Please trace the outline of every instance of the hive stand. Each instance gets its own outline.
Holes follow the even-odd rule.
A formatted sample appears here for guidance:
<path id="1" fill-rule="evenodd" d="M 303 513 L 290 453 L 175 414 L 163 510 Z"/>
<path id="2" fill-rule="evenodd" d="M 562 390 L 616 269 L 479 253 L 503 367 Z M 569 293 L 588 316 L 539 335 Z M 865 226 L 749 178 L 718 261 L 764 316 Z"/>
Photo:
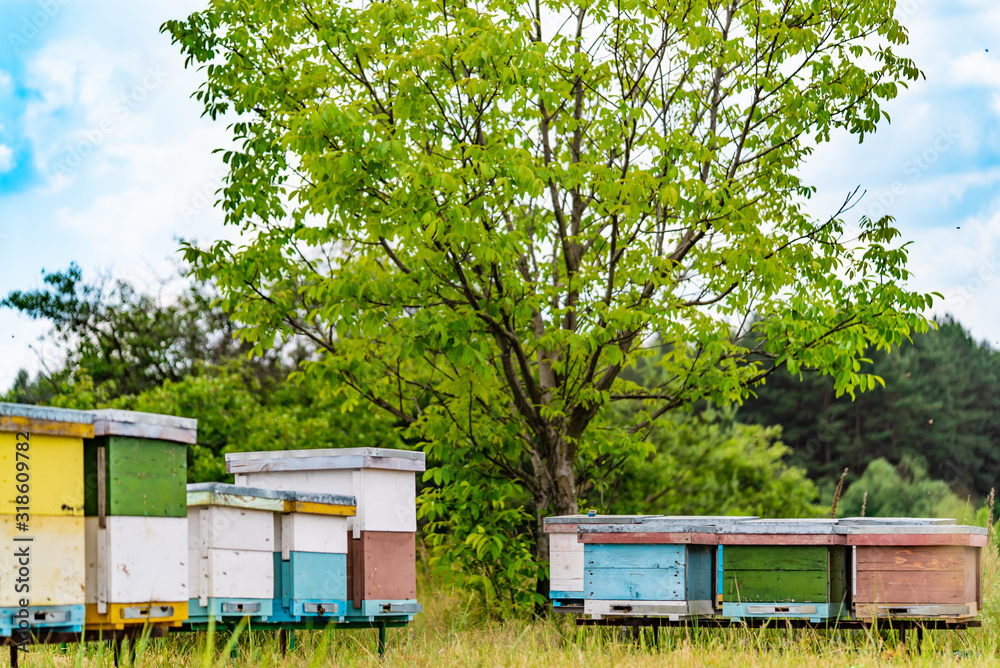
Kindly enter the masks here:
<path id="1" fill-rule="evenodd" d="M 0 589 L 0 636 L 10 637 L 20 630 L 18 637 L 23 640 L 31 634 L 56 632 L 69 633 L 82 631 L 85 611 L 84 496 L 83 439 L 93 436 L 93 415 L 81 411 L 4 403 L 0 403 L 0 488 L 5 492 L 0 497 L 0 567 L 5 583 Z"/>
<path id="2" fill-rule="evenodd" d="M 128 626 L 146 624 L 178 626 L 188 617 L 188 538 L 186 492 L 186 447 L 197 442 L 197 422 L 191 419 L 127 411 L 103 410 L 94 412 L 94 438 L 85 440 L 87 592 L 86 628 L 97 630 L 121 630 Z"/>
<path id="3" fill-rule="evenodd" d="M 987 528 L 955 525 L 953 520 L 932 520 L 917 518 L 849 518 L 841 521 L 837 529 L 853 552 L 853 612 L 858 619 L 932 619 L 960 621 L 973 619 L 982 608 L 982 576 L 981 551 L 987 542 Z"/>
<path id="4" fill-rule="evenodd" d="M 346 570 L 347 604 L 345 621 L 375 623 L 385 620 L 409 621 L 422 608 L 416 599 L 415 535 L 416 529 L 415 474 L 425 470 L 424 454 L 420 452 L 371 448 L 334 449 L 236 453 L 226 454 L 227 471 L 234 474 L 236 484 L 289 491 L 303 491 L 351 496 L 357 500 L 357 514 L 348 521 Z"/>
<path id="5" fill-rule="evenodd" d="M 611 524 L 591 524 L 579 526 L 579 539 L 584 543 L 586 572 L 584 612 L 596 619 L 611 616 L 639 616 L 662 617 L 675 620 L 713 615 L 716 611 L 717 540 L 716 527 L 735 524 L 754 518 L 721 516 L 709 517 L 668 516 L 636 519 L 630 522 Z"/>
<path id="6" fill-rule="evenodd" d="M 719 543 L 724 546 L 723 587 L 723 615 L 733 620 L 762 619 L 804 619 L 814 623 L 850 617 L 850 581 L 849 554 L 843 536 L 835 533 L 836 520 L 752 520 L 718 528 Z"/>
<path id="7" fill-rule="evenodd" d="M 549 535 L 550 579 L 550 590 L 549 597 L 555 612 L 582 612 L 584 604 L 585 552 L 584 544 L 578 538 L 579 526 L 593 524 L 629 524 L 640 518 L 654 516 L 630 515 L 572 515 L 547 517 L 543 519 L 543 532 Z"/>

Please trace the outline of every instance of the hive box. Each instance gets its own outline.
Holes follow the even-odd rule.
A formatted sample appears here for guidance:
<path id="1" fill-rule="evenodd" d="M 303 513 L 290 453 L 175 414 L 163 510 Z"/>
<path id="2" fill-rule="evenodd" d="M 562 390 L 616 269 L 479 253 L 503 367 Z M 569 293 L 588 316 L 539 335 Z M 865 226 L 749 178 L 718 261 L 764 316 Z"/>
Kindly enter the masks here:
<path id="1" fill-rule="evenodd" d="M 723 614 L 731 619 L 758 618 L 804 618 L 815 622 L 849 616 L 850 586 L 849 555 L 843 536 L 835 533 L 836 520 L 752 520 L 743 523 L 719 527 L 717 531 L 720 544 L 724 547 L 723 588 Z"/>
<path id="2" fill-rule="evenodd" d="M 953 520 L 933 520 L 913 518 L 850 518 L 840 522 L 836 531 L 844 536 L 853 553 L 853 608 L 855 616 L 862 619 L 883 618 L 945 618 L 959 620 L 974 617 L 982 608 L 981 550 L 987 543 L 987 528 L 955 525 Z"/>
<path id="3" fill-rule="evenodd" d="M 349 620 L 371 621 L 378 617 L 409 617 L 421 608 L 416 600 L 415 533 L 416 529 L 415 474 L 425 470 L 424 454 L 419 452 L 371 448 L 346 448 L 226 454 L 227 471 L 234 474 L 236 484 L 273 489 L 353 496 L 357 502 L 357 515 L 348 519 L 349 538 L 346 557 L 347 615 Z M 326 570 L 332 574 L 336 569 L 329 565 Z"/>
<path id="4" fill-rule="evenodd" d="M 86 499 L 84 512 L 88 516 L 111 515 L 186 518 L 186 487 L 187 445 L 197 442 L 197 421 L 185 418 L 119 410 L 94 410 L 94 438 L 85 442 Z"/>
<path id="5" fill-rule="evenodd" d="M 661 616 L 676 619 L 712 615 L 716 609 L 717 546 L 716 527 L 745 521 L 750 518 L 722 516 L 668 516 L 664 517 L 642 517 L 626 523 L 581 525 L 579 538 L 585 545 L 585 563 L 586 571 L 584 612 L 596 618 L 607 616 Z"/>
<path id="6" fill-rule="evenodd" d="M 0 403 L 0 506 L 0 574 L 0 635 L 9 636 L 23 618 L 21 610 L 22 598 L 28 601 L 28 624 L 31 631 L 81 632 L 83 626 L 85 595 L 85 570 L 83 508 L 83 441 L 93 435 L 93 417 L 87 412 L 16 404 Z M 28 563 L 24 563 L 25 549 L 28 553 Z"/>
<path id="7" fill-rule="evenodd" d="M 572 515 L 547 517 L 543 519 L 543 531 L 549 536 L 550 578 L 550 598 L 555 608 L 577 608 L 583 605 L 585 572 L 584 557 L 585 550 L 584 545 L 578 538 L 578 530 L 581 525 L 597 524 L 621 524 L 632 523 L 642 515 L 598 515 Z"/>

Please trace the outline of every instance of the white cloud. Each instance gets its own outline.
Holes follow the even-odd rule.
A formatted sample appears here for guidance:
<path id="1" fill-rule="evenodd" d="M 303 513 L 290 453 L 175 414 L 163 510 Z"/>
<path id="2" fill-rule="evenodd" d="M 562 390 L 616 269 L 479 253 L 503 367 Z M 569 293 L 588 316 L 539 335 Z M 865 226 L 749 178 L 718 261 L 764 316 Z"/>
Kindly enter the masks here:
<path id="1" fill-rule="evenodd" d="M 13 150 L 8 146 L 0 143 L 0 174 L 1 174 L 11 171 L 15 165 Z"/>

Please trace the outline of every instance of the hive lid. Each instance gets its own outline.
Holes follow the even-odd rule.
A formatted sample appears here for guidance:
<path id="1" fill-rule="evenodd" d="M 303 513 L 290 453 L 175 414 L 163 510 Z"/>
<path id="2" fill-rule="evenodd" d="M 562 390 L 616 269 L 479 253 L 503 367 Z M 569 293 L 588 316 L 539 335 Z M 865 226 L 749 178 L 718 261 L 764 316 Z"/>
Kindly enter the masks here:
<path id="1" fill-rule="evenodd" d="M 683 533 L 687 532 L 714 533 L 716 528 L 740 523 L 758 519 L 757 516 L 646 516 L 631 524 L 599 524 L 580 527 L 580 532 L 595 533 Z"/>
<path id="2" fill-rule="evenodd" d="M 187 485 L 187 506 L 224 506 L 280 512 L 301 512 L 317 514 L 353 516 L 355 513 L 356 502 L 355 497 L 311 492 L 272 490 L 222 483 L 195 483 Z"/>
<path id="3" fill-rule="evenodd" d="M 90 412 L 69 409 L 0 402 L 0 432 L 21 432 L 29 434 L 39 434 L 86 438 L 92 437 L 94 433 L 94 418 Z"/>
<path id="4" fill-rule="evenodd" d="M 367 468 L 419 472 L 426 469 L 424 452 L 392 449 L 360 447 L 348 448 L 316 449 L 230 453 L 226 454 L 227 473 L 247 473 L 291 471 L 362 469 Z"/>
<path id="5" fill-rule="evenodd" d="M 838 521 L 834 519 L 810 519 L 761 519 L 741 521 L 718 526 L 716 531 L 720 534 L 754 534 L 793 535 L 834 534 Z"/>
<path id="6" fill-rule="evenodd" d="M 197 420 L 175 416 L 113 409 L 92 410 L 95 437 L 108 436 L 119 436 L 155 440 L 161 440 L 189 444 L 197 444 Z"/>
<path id="7" fill-rule="evenodd" d="M 920 518 L 898 517 L 852 517 L 838 519 L 838 526 L 865 525 L 894 525 L 898 524 L 913 525 L 957 525 L 957 520 L 950 518 Z"/>
<path id="8" fill-rule="evenodd" d="M 849 535 L 874 535 L 878 534 L 885 535 L 977 535 L 986 536 L 988 532 L 987 527 L 951 524 L 910 524 L 899 522 L 892 522 L 879 524 L 862 524 L 842 525 L 837 527 L 837 533 Z"/>

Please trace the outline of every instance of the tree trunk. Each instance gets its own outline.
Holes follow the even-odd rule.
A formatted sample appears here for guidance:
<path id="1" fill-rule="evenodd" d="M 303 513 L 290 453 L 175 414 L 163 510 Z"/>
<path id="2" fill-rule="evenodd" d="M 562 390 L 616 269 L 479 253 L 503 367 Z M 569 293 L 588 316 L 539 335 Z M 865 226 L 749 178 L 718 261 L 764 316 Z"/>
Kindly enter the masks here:
<path id="1" fill-rule="evenodd" d="M 547 459 L 541 461 L 541 469 L 538 473 L 538 484 L 535 496 L 535 536 L 536 552 L 539 562 L 548 565 L 550 559 L 549 540 L 544 531 L 544 518 L 548 516 L 571 515 L 579 514 L 575 474 L 574 447 L 563 438 L 558 438 L 549 451 L 552 455 Z M 546 575 L 536 581 L 536 592 L 548 598 L 550 581 Z M 546 602 L 544 608 L 546 612 L 549 607 Z M 536 613 L 544 614 L 540 609 Z"/>

